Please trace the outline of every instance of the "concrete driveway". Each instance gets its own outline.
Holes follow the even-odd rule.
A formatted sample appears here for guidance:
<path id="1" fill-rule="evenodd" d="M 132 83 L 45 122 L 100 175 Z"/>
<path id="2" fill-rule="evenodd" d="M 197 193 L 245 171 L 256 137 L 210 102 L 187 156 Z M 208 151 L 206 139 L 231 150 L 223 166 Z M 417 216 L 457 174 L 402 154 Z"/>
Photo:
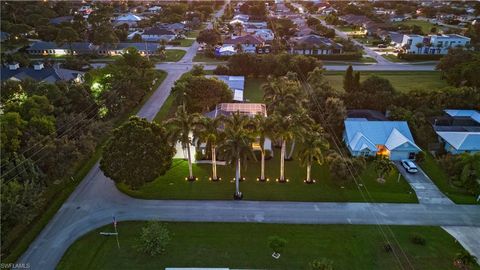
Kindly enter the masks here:
<path id="1" fill-rule="evenodd" d="M 400 161 L 394 161 L 395 164 L 399 171 L 415 191 L 418 199 L 421 204 L 454 204 L 448 197 L 444 195 L 421 168 L 418 164 L 415 165 L 419 168 L 419 172 L 413 174 L 407 172 L 405 168 L 402 166 Z"/>

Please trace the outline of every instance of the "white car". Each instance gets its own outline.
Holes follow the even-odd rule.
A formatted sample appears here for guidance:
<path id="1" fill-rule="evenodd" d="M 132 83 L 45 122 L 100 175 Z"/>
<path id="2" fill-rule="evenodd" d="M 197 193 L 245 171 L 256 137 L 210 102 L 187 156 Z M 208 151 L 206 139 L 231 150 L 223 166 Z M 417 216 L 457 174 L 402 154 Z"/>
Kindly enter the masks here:
<path id="1" fill-rule="evenodd" d="M 412 173 L 416 173 L 418 172 L 418 168 L 417 167 L 412 161 L 408 160 L 402 160 L 401 162 L 402 166 L 406 169 L 407 172 Z"/>

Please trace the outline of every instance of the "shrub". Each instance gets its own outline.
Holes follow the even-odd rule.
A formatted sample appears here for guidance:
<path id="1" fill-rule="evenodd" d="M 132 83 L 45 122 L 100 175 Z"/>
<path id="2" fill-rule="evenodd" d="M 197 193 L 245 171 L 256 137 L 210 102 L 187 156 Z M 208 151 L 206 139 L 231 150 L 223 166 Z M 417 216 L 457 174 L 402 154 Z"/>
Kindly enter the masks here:
<path id="1" fill-rule="evenodd" d="M 164 252 L 167 246 L 171 239 L 169 231 L 166 226 L 160 222 L 156 221 L 149 221 L 146 226 L 142 228 L 141 234 L 138 240 L 137 250 L 150 256 L 158 255 Z"/>
<path id="2" fill-rule="evenodd" d="M 424 246 L 426 244 L 426 240 L 422 235 L 415 233 L 413 234 L 412 234 L 410 239 L 413 244 Z"/>
<path id="3" fill-rule="evenodd" d="M 393 251 L 393 249 L 391 245 L 387 243 L 383 245 L 385 252 L 389 253 Z"/>
<path id="4" fill-rule="evenodd" d="M 287 243 L 287 242 L 285 239 L 281 238 L 278 236 L 272 236 L 268 238 L 269 243 L 269 247 L 276 253 L 280 253 L 283 252 L 284 248 Z"/>
<path id="5" fill-rule="evenodd" d="M 309 265 L 308 269 L 311 270 L 333 270 L 333 263 L 332 261 L 325 258 L 320 258 L 322 259 L 312 261 Z"/>
<path id="6" fill-rule="evenodd" d="M 353 53 L 348 52 L 347 53 L 339 54 L 321 55 L 315 55 L 316 58 L 322 60 L 360 60 L 362 57 L 362 53 L 360 52 L 351 52 Z"/>
<path id="7" fill-rule="evenodd" d="M 416 163 L 417 162 L 423 162 L 425 159 L 425 152 L 421 151 L 415 156 Z"/>
<path id="8" fill-rule="evenodd" d="M 213 73 L 216 75 L 228 75 L 229 73 L 229 68 L 227 66 L 223 65 L 219 65 L 214 69 Z"/>

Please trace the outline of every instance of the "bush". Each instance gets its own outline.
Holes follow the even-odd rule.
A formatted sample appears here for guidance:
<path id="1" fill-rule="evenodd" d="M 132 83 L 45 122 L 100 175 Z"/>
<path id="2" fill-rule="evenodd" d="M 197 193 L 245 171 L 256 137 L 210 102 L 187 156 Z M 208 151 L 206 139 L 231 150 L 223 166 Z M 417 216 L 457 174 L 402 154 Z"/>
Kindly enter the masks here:
<path id="1" fill-rule="evenodd" d="M 223 65 L 219 65 L 214 69 L 213 73 L 216 75 L 228 75 L 229 73 L 229 68 L 227 66 Z"/>
<path id="2" fill-rule="evenodd" d="M 281 238 L 278 236 L 272 236 L 268 238 L 269 243 L 269 247 L 276 253 L 280 253 L 283 252 L 284 248 L 287 243 L 287 242 L 285 239 Z"/>
<path id="3" fill-rule="evenodd" d="M 315 55 L 316 58 L 322 60 L 360 60 L 362 57 L 362 53 L 360 52 L 351 52 L 353 53 L 346 52 L 348 53 L 339 54 L 321 55 Z"/>
<path id="4" fill-rule="evenodd" d="M 425 152 L 421 151 L 415 156 L 416 163 L 417 162 L 423 162 L 425 159 Z"/>
<path id="5" fill-rule="evenodd" d="M 413 244 L 424 246 L 426 244 L 426 240 L 422 235 L 415 233 L 416 234 L 412 234 L 410 239 Z"/>
<path id="6" fill-rule="evenodd" d="M 139 242 L 137 247 L 138 251 L 146 254 L 150 256 L 158 255 L 164 252 L 167 246 L 171 239 L 169 231 L 166 226 L 160 222 L 156 221 L 149 221 L 146 226 L 142 228 L 142 231 L 138 241 Z"/>
<path id="7" fill-rule="evenodd" d="M 441 55 L 435 54 L 436 55 L 430 54 L 411 54 L 399 53 L 398 56 L 399 59 L 402 59 L 408 61 L 424 61 L 435 60 L 439 60 L 445 55 Z"/>
<path id="8" fill-rule="evenodd" d="M 333 270 L 333 263 L 332 261 L 325 258 L 320 258 L 322 259 L 312 261 L 309 265 L 308 269 L 311 270 Z"/>

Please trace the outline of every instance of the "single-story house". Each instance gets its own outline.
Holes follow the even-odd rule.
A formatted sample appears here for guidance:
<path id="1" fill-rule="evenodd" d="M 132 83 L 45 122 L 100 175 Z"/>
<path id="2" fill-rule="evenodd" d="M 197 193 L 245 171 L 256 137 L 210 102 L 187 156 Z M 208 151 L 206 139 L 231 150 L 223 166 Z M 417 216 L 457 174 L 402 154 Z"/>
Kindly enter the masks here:
<path id="1" fill-rule="evenodd" d="M 122 15 L 117 18 L 114 20 L 114 24 L 118 26 L 119 25 L 127 24 L 128 25 L 131 27 L 132 27 L 136 26 L 138 22 L 142 20 L 143 18 L 137 15 L 135 15 L 130 13 L 128 14 Z"/>
<path id="2" fill-rule="evenodd" d="M 438 137 L 438 140 L 443 146 L 446 151 L 452 154 L 471 153 L 475 153 L 480 152 L 480 112 L 476 110 L 457 110 L 449 109 L 444 111 L 445 115 L 433 118 L 432 121 L 432 126 Z"/>
<path id="3" fill-rule="evenodd" d="M 220 46 L 216 47 L 215 51 L 215 55 L 218 56 L 229 56 L 234 55 L 236 54 L 236 50 L 234 46 L 232 45 L 222 45 L 224 46 Z"/>
<path id="4" fill-rule="evenodd" d="M 183 23 L 164 23 L 159 25 L 157 25 L 161 28 L 169 30 L 177 34 L 183 33 L 186 29 L 186 25 Z"/>
<path id="5" fill-rule="evenodd" d="M 172 31 L 159 26 L 155 26 L 148 29 L 141 34 L 142 38 L 142 40 L 147 41 L 153 41 L 157 42 L 163 40 L 168 41 L 166 42 L 173 40 L 176 36 L 175 32 Z"/>
<path id="6" fill-rule="evenodd" d="M 255 36 L 262 39 L 263 40 L 268 41 L 272 41 L 274 38 L 275 37 L 273 31 L 269 29 L 264 28 L 262 29 L 247 29 L 247 33 L 251 32 Z"/>
<path id="7" fill-rule="evenodd" d="M 130 47 L 136 48 L 142 55 L 153 55 L 158 53 L 159 44 L 153 43 L 120 43 L 109 45 L 93 45 L 92 43 L 84 42 L 73 42 L 71 45 L 65 44 L 61 46 L 53 42 L 45 42 L 42 41 L 38 42 L 34 42 L 26 51 L 31 55 L 57 55 L 55 56 L 68 55 L 73 51 L 74 55 L 96 54 L 101 55 L 118 55 L 122 54 L 124 50 Z"/>
<path id="8" fill-rule="evenodd" d="M 245 77 L 243 76 L 238 76 L 218 75 L 208 75 L 204 77 L 213 78 L 215 78 L 221 81 L 222 81 L 229 86 L 233 93 L 233 100 L 236 101 L 243 102 L 243 96 L 245 85 Z"/>
<path id="9" fill-rule="evenodd" d="M 339 44 L 328 38 L 313 34 L 301 37 L 295 37 L 290 40 L 290 48 L 289 52 L 292 54 L 317 55 L 338 54 L 343 53 L 343 45 Z"/>
<path id="10" fill-rule="evenodd" d="M 157 13 L 161 12 L 162 8 L 161 6 L 153 6 L 147 9 L 148 11 L 153 13 Z"/>
<path id="11" fill-rule="evenodd" d="M 421 150 L 415 143 L 412 135 L 406 121 L 370 121 L 365 118 L 348 118 L 344 121 L 345 127 L 345 131 L 343 137 L 345 143 L 352 156 L 383 156 L 393 160 L 414 159 L 417 153 Z"/>
<path id="12" fill-rule="evenodd" d="M 44 67 L 43 63 L 34 63 L 32 67 L 20 67 L 18 63 L 10 63 L 7 68 L 2 66 L 1 71 L 1 80 L 4 81 L 8 80 L 19 81 L 30 79 L 37 81 L 37 82 L 54 83 L 57 81 L 71 81 L 79 83 L 83 82 L 83 72 L 55 67 Z"/>
<path id="13" fill-rule="evenodd" d="M 256 47 L 264 44 L 264 40 L 258 37 L 251 35 L 244 35 L 246 36 L 242 36 L 225 40 L 223 45 L 225 46 L 225 45 L 229 46 L 230 45 L 235 47 L 237 44 L 241 44 L 244 53 L 256 53 Z"/>

